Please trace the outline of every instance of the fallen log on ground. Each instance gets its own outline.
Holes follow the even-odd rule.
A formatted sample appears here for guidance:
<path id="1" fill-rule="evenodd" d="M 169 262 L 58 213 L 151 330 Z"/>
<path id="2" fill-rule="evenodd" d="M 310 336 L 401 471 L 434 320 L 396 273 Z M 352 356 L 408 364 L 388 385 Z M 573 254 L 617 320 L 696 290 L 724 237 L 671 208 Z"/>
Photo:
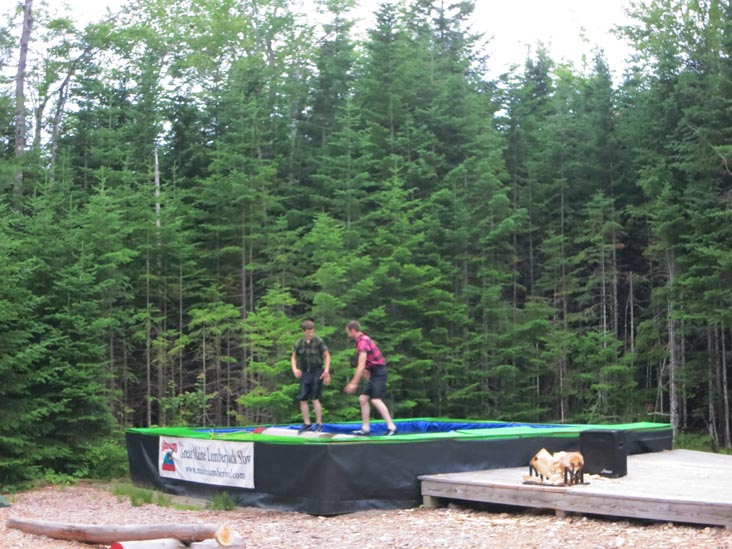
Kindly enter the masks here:
<path id="1" fill-rule="evenodd" d="M 17 529 L 30 534 L 41 535 L 62 540 L 101 544 L 112 544 L 120 540 L 131 541 L 140 541 L 172 538 L 180 541 L 187 545 L 214 538 L 220 546 L 231 546 L 231 540 L 235 534 L 228 525 L 194 524 L 162 525 L 104 525 L 72 524 L 11 518 L 6 521 L 6 527 Z"/>
<path id="2" fill-rule="evenodd" d="M 239 534 L 235 533 L 226 544 L 217 539 L 215 540 L 210 539 L 198 542 L 191 543 L 188 547 L 191 549 L 211 549 L 217 547 L 217 543 L 221 546 L 227 546 L 231 549 L 246 549 L 246 545 L 242 537 Z"/>
<path id="3" fill-rule="evenodd" d="M 179 540 L 172 538 L 164 538 L 164 539 L 117 542 L 116 542 L 111 545 L 109 549 L 183 549 L 189 547 Z"/>
<path id="4" fill-rule="evenodd" d="M 166 538 L 164 539 L 138 541 L 121 541 L 113 543 L 109 549 L 217 549 L 226 545 L 220 544 L 216 539 L 209 539 L 199 542 L 193 542 L 189 546 L 174 538 Z M 242 537 L 237 534 L 231 541 L 233 542 L 227 546 L 231 549 L 247 549 Z"/>

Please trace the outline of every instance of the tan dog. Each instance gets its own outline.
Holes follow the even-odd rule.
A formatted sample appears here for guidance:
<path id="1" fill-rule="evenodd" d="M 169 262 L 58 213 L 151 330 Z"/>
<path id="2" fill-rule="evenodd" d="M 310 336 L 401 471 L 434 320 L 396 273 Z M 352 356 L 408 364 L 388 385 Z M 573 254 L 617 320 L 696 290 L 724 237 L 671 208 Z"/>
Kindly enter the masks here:
<path id="1" fill-rule="evenodd" d="M 562 455 L 560 462 L 564 478 L 565 484 L 573 484 L 582 483 L 584 480 L 583 476 L 584 458 L 580 452 L 567 452 L 563 457 Z"/>
<path id="2" fill-rule="evenodd" d="M 553 475 L 555 470 L 555 463 L 552 454 L 543 448 L 532 457 L 530 461 L 530 469 L 532 468 L 539 475 L 547 479 Z"/>
<path id="3" fill-rule="evenodd" d="M 582 454 L 578 452 L 566 452 L 562 451 L 552 454 L 543 448 L 532 457 L 529 464 L 529 476 L 523 478 L 528 482 L 536 483 L 538 479 L 539 483 L 547 482 L 553 484 L 565 484 L 570 485 L 584 482 L 582 472 L 584 465 L 584 460 Z"/>

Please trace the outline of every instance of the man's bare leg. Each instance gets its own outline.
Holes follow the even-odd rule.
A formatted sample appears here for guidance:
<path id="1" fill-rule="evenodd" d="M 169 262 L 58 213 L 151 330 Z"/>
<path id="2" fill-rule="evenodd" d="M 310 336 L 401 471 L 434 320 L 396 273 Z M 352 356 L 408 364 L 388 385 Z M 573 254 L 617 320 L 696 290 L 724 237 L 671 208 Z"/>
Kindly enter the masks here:
<path id="1" fill-rule="evenodd" d="M 304 424 L 307 425 L 311 424 L 310 420 L 310 416 L 308 402 L 306 401 L 300 401 L 300 408 L 302 415 Z"/>
<path id="2" fill-rule="evenodd" d="M 366 431 L 370 431 L 370 396 L 361 394 L 359 397 L 359 402 L 361 410 L 362 420 L 362 430 Z"/>
<path id="3" fill-rule="evenodd" d="M 313 400 L 313 409 L 315 414 L 316 424 L 321 425 L 322 425 L 322 406 L 320 401 L 318 400 Z"/>
<path id="4" fill-rule="evenodd" d="M 371 402 L 380 414 L 385 421 L 387 425 L 388 429 L 394 430 L 396 427 L 391 417 L 388 409 L 383 400 L 379 399 L 373 399 L 372 397 Z"/>

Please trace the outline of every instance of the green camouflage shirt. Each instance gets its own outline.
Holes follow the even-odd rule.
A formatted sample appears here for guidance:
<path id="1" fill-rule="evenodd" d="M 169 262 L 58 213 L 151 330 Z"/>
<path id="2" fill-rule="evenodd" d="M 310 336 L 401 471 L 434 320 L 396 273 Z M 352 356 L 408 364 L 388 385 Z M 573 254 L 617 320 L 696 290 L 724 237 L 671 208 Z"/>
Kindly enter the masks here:
<path id="1" fill-rule="evenodd" d="M 301 337 L 296 343 L 294 347 L 294 351 L 297 361 L 298 366 L 301 370 L 306 371 L 321 369 L 323 366 L 323 355 L 328 349 L 324 341 L 317 336 L 313 336 L 308 344 L 305 337 Z"/>

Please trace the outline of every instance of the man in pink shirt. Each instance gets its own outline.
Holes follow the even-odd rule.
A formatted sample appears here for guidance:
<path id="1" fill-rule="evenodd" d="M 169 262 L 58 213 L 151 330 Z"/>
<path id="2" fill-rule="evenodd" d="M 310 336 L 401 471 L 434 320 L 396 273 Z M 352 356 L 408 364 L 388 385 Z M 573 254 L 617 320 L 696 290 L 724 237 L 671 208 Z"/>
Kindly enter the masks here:
<path id="1" fill-rule="evenodd" d="M 370 415 L 371 403 L 385 420 L 387 427 L 386 437 L 396 434 L 397 429 L 383 400 L 386 395 L 387 370 L 385 360 L 377 346 L 367 335 L 362 332 L 358 321 L 352 320 L 346 326 L 346 332 L 349 338 L 356 342 L 356 346 L 358 357 L 357 367 L 353 377 L 344 390 L 348 395 L 356 392 L 360 380 L 362 376 L 368 381 L 358 397 L 362 416 L 362 427 L 353 433 L 366 436 L 371 435 L 370 426 Z"/>

